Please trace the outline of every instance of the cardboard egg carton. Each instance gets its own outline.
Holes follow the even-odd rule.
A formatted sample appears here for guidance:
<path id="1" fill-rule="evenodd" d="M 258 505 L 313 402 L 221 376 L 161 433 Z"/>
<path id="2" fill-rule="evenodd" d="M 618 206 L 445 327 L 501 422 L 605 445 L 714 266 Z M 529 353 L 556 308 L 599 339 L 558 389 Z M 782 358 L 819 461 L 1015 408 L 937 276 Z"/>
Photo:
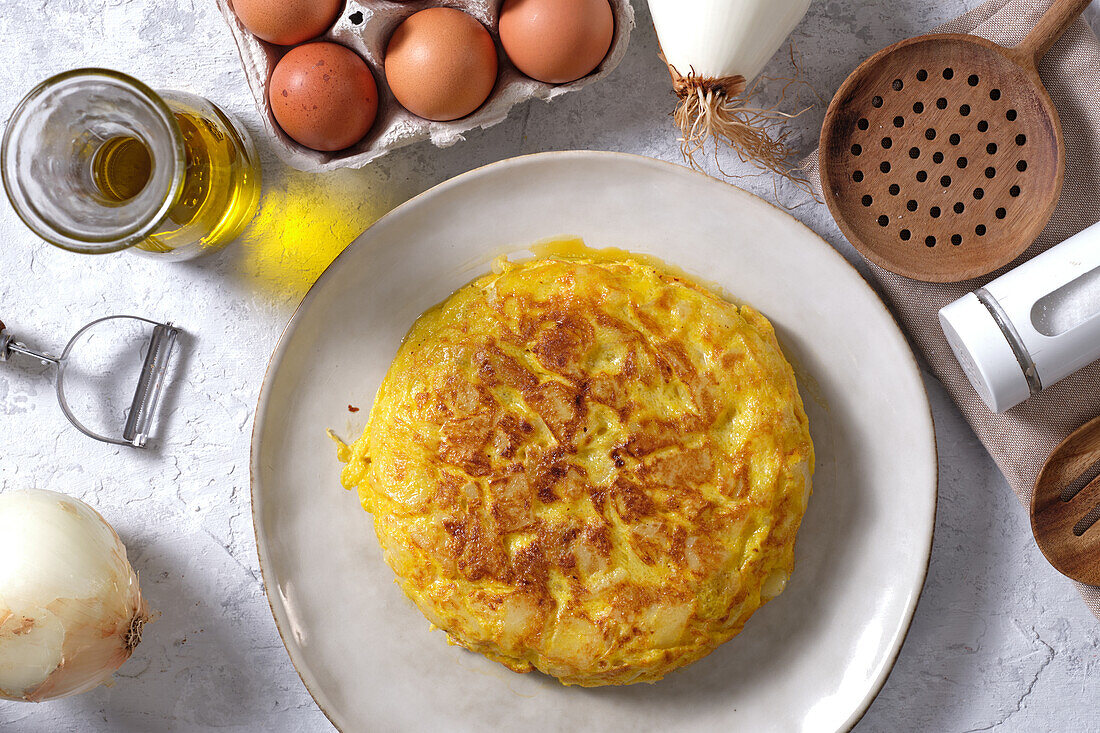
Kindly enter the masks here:
<path id="1" fill-rule="evenodd" d="M 276 63 L 290 49 L 264 42 L 249 33 L 234 15 L 230 0 L 216 0 L 236 42 L 254 98 L 261 113 L 264 128 L 274 141 L 276 152 L 288 164 L 303 171 L 317 172 L 346 168 L 359 168 L 395 149 L 429 138 L 437 147 L 447 147 L 463 139 L 463 134 L 475 128 L 487 128 L 504 120 L 513 106 L 534 98 L 550 100 L 602 79 L 617 66 L 625 54 L 630 33 L 634 26 L 634 12 L 629 0 L 609 0 L 615 14 L 615 33 L 609 53 L 593 73 L 572 83 L 551 85 L 525 77 L 509 60 L 499 44 L 498 21 L 501 0 L 416 0 L 412 2 L 396 2 L 392 0 L 349 0 L 334 26 L 318 39 L 339 43 L 357 52 L 369 64 L 379 90 L 378 118 L 365 138 L 350 148 L 335 152 L 319 152 L 298 144 L 283 132 L 275 121 L 268 103 L 269 80 Z M 427 7 L 452 7 L 466 12 L 485 25 L 493 37 L 498 49 L 499 71 L 496 87 L 483 106 L 464 118 L 446 122 L 429 121 L 414 115 L 403 108 L 392 95 L 386 82 L 383 64 L 386 47 L 394 30 L 407 17 Z"/>

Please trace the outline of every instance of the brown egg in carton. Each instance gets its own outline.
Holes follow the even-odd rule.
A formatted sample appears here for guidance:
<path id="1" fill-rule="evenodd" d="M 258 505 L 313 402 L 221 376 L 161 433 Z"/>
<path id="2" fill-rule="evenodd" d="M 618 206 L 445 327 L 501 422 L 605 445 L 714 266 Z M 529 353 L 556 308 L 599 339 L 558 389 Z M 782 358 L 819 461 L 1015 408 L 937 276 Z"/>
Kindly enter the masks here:
<path id="1" fill-rule="evenodd" d="M 411 2 L 384 0 L 349 0 L 334 25 L 323 35 L 315 39 L 341 44 L 358 53 L 369 65 L 379 89 L 379 107 L 377 117 L 369 133 L 355 145 L 337 152 L 319 152 L 297 143 L 284 133 L 273 117 L 268 100 L 269 79 L 276 64 L 289 48 L 264 42 L 249 33 L 236 17 L 230 0 L 217 0 L 236 42 L 251 90 L 262 115 L 263 127 L 273 139 L 277 154 L 288 164 L 303 171 L 319 172 L 344 168 L 359 168 L 395 149 L 428 139 L 438 147 L 447 147 L 463 140 L 463 134 L 476 128 L 487 128 L 504 120 L 514 105 L 533 99 L 550 100 L 604 78 L 619 64 L 626 52 L 629 36 L 635 24 L 634 12 L 629 0 L 610 0 L 615 19 L 615 32 L 609 52 L 594 72 L 576 81 L 558 85 L 544 83 L 525 76 L 511 62 L 501 48 L 497 25 L 502 0 L 418 0 Z M 450 7 L 464 11 L 480 21 L 490 32 L 496 45 L 499 64 L 498 78 L 492 93 L 481 107 L 466 117 L 446 122 L 428 121 L 405 110 L 390 91 L 386 81 L 383 64 L 386 46 L 397 25 L 414 13 L 430 7 Z"/>

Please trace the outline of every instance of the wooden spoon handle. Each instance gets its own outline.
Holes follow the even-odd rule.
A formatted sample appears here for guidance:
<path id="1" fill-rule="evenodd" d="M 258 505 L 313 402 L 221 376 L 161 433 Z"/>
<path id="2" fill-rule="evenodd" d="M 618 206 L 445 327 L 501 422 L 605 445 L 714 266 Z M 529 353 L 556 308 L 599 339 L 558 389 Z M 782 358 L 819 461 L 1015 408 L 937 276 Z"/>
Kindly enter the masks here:
<path id="1" fill-rule="evenodd" d="M 1054 0 L 1051 6 L 1044 14 L 1031 32 L 1015 49 L 1023 62 L 1036 66 L 1052 46 L 1064 33 L 1072 22 L 1076 20 L 1090 4 L 1091 0 Z"/>

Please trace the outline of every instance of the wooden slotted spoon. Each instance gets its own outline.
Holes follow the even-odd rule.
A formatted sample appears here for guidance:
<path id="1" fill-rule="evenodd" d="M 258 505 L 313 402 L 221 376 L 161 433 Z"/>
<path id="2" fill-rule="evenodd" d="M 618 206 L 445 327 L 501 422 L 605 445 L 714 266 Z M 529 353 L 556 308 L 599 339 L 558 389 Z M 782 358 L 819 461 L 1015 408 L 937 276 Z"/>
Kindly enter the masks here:
<path id="1" fill-rule="evenodd" d="M 1100 585 L 1100 510 L 1100 417 L 1076 431 L 1055 449 L 1040 472 L 1035 488 L 1031 509 L 1031 523 L 1036 542 L 1050 563 L 1060 572 L 1083 583 Z"/>
<path id="2" fill-rule="evenodd" d="M 1058 114 L 1037 73 L 1037 63 L 1091 0 L 1056 0 L 1024 41 L 1011 49 L 976 36 L 964 34 L 932 34 L 904 40 L 870 57 L 847 78 L 828 108 L 821 135 L 820 170 L 825 199 L 842 232 L 865 257 L 887 270 L 915 279 L 937 282 L 963 281 L 992 272 L 1019 257 L 1045 227 L 1058 201 L 1064 177 L 1064 147 Z"/>

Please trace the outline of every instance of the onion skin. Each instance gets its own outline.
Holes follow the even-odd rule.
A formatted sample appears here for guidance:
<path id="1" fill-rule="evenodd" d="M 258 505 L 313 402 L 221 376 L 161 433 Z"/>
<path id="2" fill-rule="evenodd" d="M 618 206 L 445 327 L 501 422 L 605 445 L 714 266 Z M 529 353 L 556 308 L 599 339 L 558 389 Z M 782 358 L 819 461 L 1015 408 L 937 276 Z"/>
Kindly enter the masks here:
<path id="1" fill-rule="evenodd" d="M 152 618 L 140 591 L 137 575 L 127 560 L 125 548 L 115 532 L 97 512 L 83 502 L 56 492 L 36 490 L 0 493 L 0 529 L 18 519 L 20 530 L 34 522 L 42 522 L 39 537 L 54 540 L 44 547 L 26 547 L 20 572 L 40 575 L 33 580 L 37 588 L 56 588 L 70 582 L 96 592 L 78 597 L 31 598 L 5 585 L 4 576 L 0 573 L 0 680 L 39 677 L 17 688 L 0 686 L 0 699 L 39 702 L 85 692 L 109 680 L 114 671 L 129 658 L 141 638 L 142 628 Z M 89 571 L 77 579 L 62 577 L 71 560 L 71 568 Z M 73 556 L 79 552 L 100 552 L 100 557 Z"/>

